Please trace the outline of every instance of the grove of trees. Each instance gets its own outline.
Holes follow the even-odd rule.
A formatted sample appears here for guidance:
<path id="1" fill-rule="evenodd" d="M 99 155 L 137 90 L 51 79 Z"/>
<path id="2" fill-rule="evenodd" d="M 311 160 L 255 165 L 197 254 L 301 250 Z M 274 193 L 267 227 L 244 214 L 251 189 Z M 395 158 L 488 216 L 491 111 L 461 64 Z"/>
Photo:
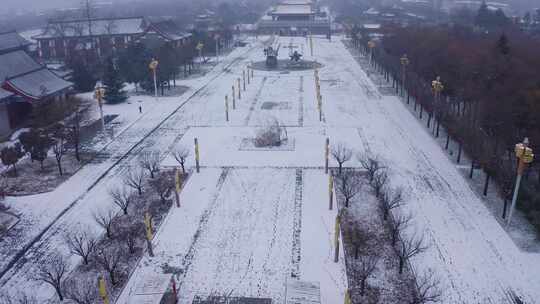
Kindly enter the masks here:
<path id="1" fill-rule="evenodd" d="M 446 131 L 446 150 L 453 139 L 458 148 L 453 154 L 459 164 L 465 151 L 472 160 L 469 176 L 473 178 L 475 170 L 481 168 L 485 171 L 484 196 L 488 191 L 490 181 L 494 180 L 505 203 L 511 199 L 517 163 L 514 153 L 514 145 L 528 136 L 533 149 L 540 149 L 540 82 L 537 76 L 540 69 L 540 58 L 535 50 L 540 48 L 540 41 L 509 27 L 488 31 L 456 25 L 414 26 L 408 27 L 390 26 L 385 29 L 385 35 L 373 50 L 373 65 L 397 88 L 403 86 L 402 78 L 405 74 L 404 90 L 407 102 L 414 103 L 414 110 L 419 110 L 420 119 L 423 111 L 429 117 L 427 126 L 438 130 L 441 125 Z M 540 166 L 537 161 L 527 170 L 518 205 L 540 232 Z M 444 89 L 440 98 L 434 99 L 431 83 L 437 76 L 441 77 Z M 363 45 L 366 53 L 369 37 L 358 30 L 352 34 L 357 45 Z M 399 60 L 406 53 L 410 63 L 404 72 Z M 435 136 L 439 136 L 439 132 L 434 132 Z"/>

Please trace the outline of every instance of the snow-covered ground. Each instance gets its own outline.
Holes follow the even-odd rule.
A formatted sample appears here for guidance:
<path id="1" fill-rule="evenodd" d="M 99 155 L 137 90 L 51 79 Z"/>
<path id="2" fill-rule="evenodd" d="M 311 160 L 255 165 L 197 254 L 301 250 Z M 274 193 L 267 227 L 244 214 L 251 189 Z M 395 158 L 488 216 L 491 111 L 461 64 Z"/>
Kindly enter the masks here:
<path id="1" fill-rule="evenodd" d="M 389 166 L 393 185 L 405 187 L 407 209 L 415 215 L 414 229 L 424 231 L 431 248 L 411 261 L 415 269 L 433 268 L 443 281 L 443 303 L 511 303 L 508 294 L 514 292 L 530 304 L 540 299 L 539 256 L 521 252 L 437 144 L 397 97 L 383 96 L 336 36 L 332 41 L 315 37 L 315 59 L 324 65 L 320 70 L 324 115 L 321 123 L 316 109 L 313 71 L 283 73 L 255 71 L 255 78 L 230 113 L 230 122 L 225 121 L 224 97 L 231 94 L 231 87 L 248 62 L 263 60 L 262 44 L 256 42 L 251 52 L 246 48 L 234 51 L 217 68 L 195 83 L 179 83 L 191 87 L 181 98 L 171 98 L 170 102 L 146 107 L 148 112 L 117 136 L 104 151 L 103 161 L 86 167 L 52 193 L 42 196 L 13 199 L 12 204 L 27 215 L 24 242 L 12 241 L 2 244 L 2 257 L 12 257 L 6 243 L 20 249 L 48 224 L 53 224 L 20 262 L 1 278 L 1 290 L 31 289 L 43 299 L 50 298 L 54 290 L 39 282 L 29 280 L 36 271 L 36 266 L 57 250 L 65 250 L 60 233 L 82 223 L 92 225 L 91 211 L 110 204 L 106 189 L 120 180 L 127 167 L 135 165 L 137 154 L 145 150 L 160 150 L 164 153 L 180 144 L 192 148 L 194 137 L 201 143 L 201 172 L 192 175 L 181 193 L 182 207 L 172 209 L 154 238 L 155 258 L 143 257 L 117 303 L 136 303 L 132 292 L 141 280 L 163 272 L 164 268 L 184 270 L 177 278 L 182 303 L 189 303 L 193 295 L 206 295 L 211 293 L 271 297 L 278 301 L 284 298 L 284 286 L 293 273 L 300 280 L 321 282 L 321 303 L 342 303 L 345 286 L 343 263 L 332 263 L 333 212 L 327 209 L 327 178 L 324 174 L 324 140 L 328 137 L 331 143 L 345 142 L 357 152 L 379 154 Z M 268 151 L 245 148 L 244 139 L 252 138 L 256 130 L 269 116 L 275 116 L 286 126 L 290 143 L 286 149 Z M 305 38 L 281 37 L 280 42 L 285 45 L 292 41 L 309 49 Z M 174 166 L 174 160 L 165 154 L 163 165 Z M 358 166 L 354 159 L 346 165 Z M 8 263 L 0 259 L 2 268 Z M 71 203 L 72 208 L 62 213 Z"/>

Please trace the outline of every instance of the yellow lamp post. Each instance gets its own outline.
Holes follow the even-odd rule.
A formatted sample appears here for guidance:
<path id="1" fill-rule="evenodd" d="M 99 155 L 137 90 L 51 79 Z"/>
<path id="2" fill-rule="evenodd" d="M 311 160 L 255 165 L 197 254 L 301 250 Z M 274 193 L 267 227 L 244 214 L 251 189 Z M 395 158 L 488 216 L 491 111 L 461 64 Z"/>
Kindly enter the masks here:
<path id="1" fill-rule="evenodd" d="M 529 164 L 534 160 L 534 156 L 533 151 L 529 146 L 529 141 L 526 137 L 523 142 L 515 145 L 515 153 L 518 160 L 517 178 L 513 195 L 512 202 L 509 214 L 507 221 L 507 225 L 509 226 L 511 222 L 512 216 L 515 209 L 516 204 L 522 176 L 528 164 Z"/>
<path id="2" fill-rule="evenodd" d="M 226 122 L 230 121 L 229 120 L 229 108 L 228 95 L 225 95 L 225 112 Z"/>
<path id="3" fill-rule="evenodd" d="M 369 61 L 369 65 L 373 64 L 372 63 L 373 55 L 373 50 L 376 46 L 376 43 L 372 40 L 370 40 L 367 45 L 368 45 L 368 47 L 370 51 L 369 56 L 370 56 Z"/>
<path id="4" fill-rule="evenodd" d="M 104 304 L 109 304 L 109 298 L 107 293 L 106 284 L 104 278 L 101 276 L 99 276 L 98 279 L 98 288 L 99 294 Z"/>
<path id="5" fill-rule="evenodd" d="M 200 171 L 200 164 L 199 147 L 198 138 L 194 138 L 195 154 L 196 168 L 196 172 L 199 173 Z"/>
<path id="6" fill-rule="evenodd" d="M 149 256 L 152 257 L 154 256 L 153 251 L 152 243 L 153 233 L 153 227 L 152 220 L 149 213 L 145 211 L 144 220 L 145 227 L 146 233 L 146 237 Z"/>
<path id="7" fill-rule="evenodd" d="M 404 92 L 406 77 L 406 69 L 410 62 L 407 56 L 407 54 L 404 54 L 400 59 L 400 61 L 402 69 L 402 93 Z"/>
<path id="8" fill-rule="evenodd" d="M 156 100 L 158 95 L 157 90 L 157 70 L 159 63 L 156 59 L 152 58 L 152 59 L 149 65 L 149 69 L 152 71 L 153 75 L 154 84 L 155 94 Z"/>
<path id="9" fill-rule="evenodd" d="M 333 176 L 331 175 L 329 175 L 329 210 L 332 210 L 333 208 L 333 189 L 334 185 Z"/>
<path id="10" fill-rule="evenodd" d="M 103 100 L 105 96 L 106 91 L 101 82 L 97 82 L 95 87 L 94 96 L 98 104 L 98 105 L 100 112 L 101 121 L 103 131 L 105 128 L 104 116 L 103 111 Z"/>
<path id="11" fill-rule="evenodd" d="M 340 217 L 339 213 L 336 217 L 335 224 L 335 234 L 334 238 L 335 244 L 335 249 L 334 262 L 336 262 L 336 264 L 339 260 L 339 250 L 340 232 Z"/>
<path id="12" fill-rule="evenodd" d="M 438 75 L 436 79 L 432 81 L 432 89 L 434 96 L 434 111 L 437 112 L 438 110 L 437 111 L 439 104 L 440 99 L 440 95 L 444 88 L 444 86 L 440 80 L 441 79 Z M 438 137 L 439 136 L 440 118 L 437 118 L 436 127 L 436 137 Z"/>

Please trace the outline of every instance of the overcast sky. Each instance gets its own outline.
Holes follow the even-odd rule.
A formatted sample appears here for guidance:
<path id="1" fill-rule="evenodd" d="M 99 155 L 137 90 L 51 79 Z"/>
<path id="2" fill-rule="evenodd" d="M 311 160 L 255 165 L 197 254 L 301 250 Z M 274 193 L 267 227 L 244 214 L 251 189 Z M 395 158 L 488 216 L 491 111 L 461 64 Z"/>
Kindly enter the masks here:
<path id="1" fill-rule="evenodd" d="M 13 9 L 17 10 L 21 9 L 26 10 L 39 10 L 53 8 L 68 8 L 79 7 L 83 1 L 81 0 L 0 0 L 0 11 L 8 11 Z M 94 2 L 122 2 L 135 1 L 133 0 L 104 0 L 100 1 L 91 1 Z M 151 1 L 153 0 L 146 0 Z"/>

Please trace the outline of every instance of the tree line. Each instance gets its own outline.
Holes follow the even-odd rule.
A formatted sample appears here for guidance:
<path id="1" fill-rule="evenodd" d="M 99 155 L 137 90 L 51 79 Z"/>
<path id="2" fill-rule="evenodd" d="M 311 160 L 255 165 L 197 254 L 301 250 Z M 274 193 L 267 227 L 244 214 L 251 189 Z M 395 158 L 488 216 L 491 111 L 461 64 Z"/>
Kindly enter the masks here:
<path id="1" fill-rule="evenodd" d="M 414 109 L 419 108 L 421 119 L 424 112 L 428 117 L 428 127 L 434 128 L 434 133 L 438 138 L 440 125 L 447 131 L 446 150 L 451 139 L 458 144 L 456 160 L 460 162 L 464 150 L 472 159 L 469 177 L 473 177 L 475 170 L 480 167 L 485 171 L 484 196 L 487 192 L 490 180 L 495 179 L 506 205 L 512 194 L 517 162 L 513 151 L 514 145 L 525 137 L 529 138 L 533 149 L 540 148 L 540 83 L 537 72 L 540 68 L 540 60 L 536 51 L 540 46 L 540 42 L 510 27 L 491 32 L 479 31 L 470 27 L 441 25 L 429 27 L 408 27 L 390 26 L 385 28 L 384 38 L 372 49 L 367 48 L 369 37 L 358 28 L 352 34 L 356 44 L 362 47 L 365 54 L 372 57 L 374 66 L 392 81 L 397 93 L 399 87 L 404 87 L 407 102 L 414 102 Z M 518 206 L 522 208 L 531 222 L 540 230 L 540 167 L 536 161 L 528 170 Z M 434 98 L 431 83 L 437 76 L 441 77 L 444 89 L 440 98 Z M 400 60 L 405 53 L 410 63 L 405 68 Z"/>

